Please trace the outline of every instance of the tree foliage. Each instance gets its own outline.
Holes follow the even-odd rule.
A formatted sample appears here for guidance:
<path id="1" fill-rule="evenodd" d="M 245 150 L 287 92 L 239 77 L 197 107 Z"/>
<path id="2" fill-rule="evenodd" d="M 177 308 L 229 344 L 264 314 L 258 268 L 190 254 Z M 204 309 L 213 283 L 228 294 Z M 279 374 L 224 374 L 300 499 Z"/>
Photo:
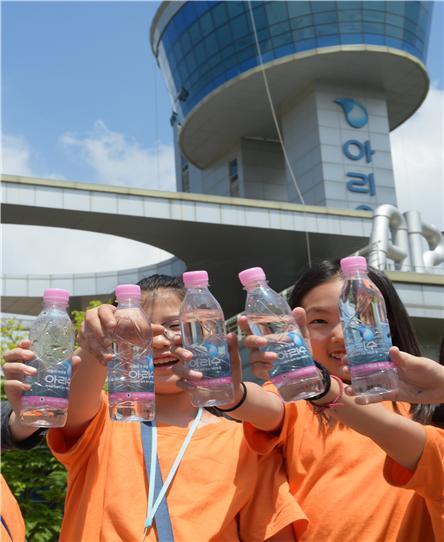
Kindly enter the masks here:
<path id="1" fill-rule="evenodd" d="M 26 535 L 28 540 L 32 542 L 54 542 L 58 540 L 60 527 L 63 516 L 63 509 L 66 490 L 66 470 L 52 455 L 47 446 L 44 439 L 41 444 L 31 451 L 12 450 L 2 454 L 2 473 L 20 505 L 26 524 Z M 20 323 L 13 319 L 9 319 L 1 322 L 1 341 L 0 345 L 2 360 L 4 352 L 17 346 L 21 340 L 27 338 L 28 334 Z M 72 319 L 77 332 L 85 316 L 85 311 L 72 311 Z M 100 305 L 101 301 L 91 301 L 86 309 Z M 4 392 L 2 378 L 2 400 L 6 399 Z"/>

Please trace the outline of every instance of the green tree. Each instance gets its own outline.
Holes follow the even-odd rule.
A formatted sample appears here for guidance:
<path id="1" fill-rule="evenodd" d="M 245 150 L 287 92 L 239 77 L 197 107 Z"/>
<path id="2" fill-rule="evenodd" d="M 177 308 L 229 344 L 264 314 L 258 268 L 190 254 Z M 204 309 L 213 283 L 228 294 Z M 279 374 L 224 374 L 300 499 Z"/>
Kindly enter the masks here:
<path id="1" fill-rule="evenodd" d="M 66 470 L 52 455 L 47 446 L 45 440 L 31 451 L 12 450 L 2 454 L 2 473 L 19 503 L 26 523 L 26 535 L 28 540 L 32 542 L 54 542 L 58 540 L 60 527 L 63 516 L 63 509 L 66 490 Z M 1 339 L 0 346 L 2 360 L 4 352 L 17 346 L 21 340 L 27 338 L 28 334 L 20 323 L 13 319 L 8 319 L 1 322 Z M 72 311 L 72 319 L 77 332 L 85 315 L 85 311 Z M 102 302 L 93 300 L 89 303 L 87 309 L 98 306 Z M 2 380 L 2 400 L 6 400 Z"/>

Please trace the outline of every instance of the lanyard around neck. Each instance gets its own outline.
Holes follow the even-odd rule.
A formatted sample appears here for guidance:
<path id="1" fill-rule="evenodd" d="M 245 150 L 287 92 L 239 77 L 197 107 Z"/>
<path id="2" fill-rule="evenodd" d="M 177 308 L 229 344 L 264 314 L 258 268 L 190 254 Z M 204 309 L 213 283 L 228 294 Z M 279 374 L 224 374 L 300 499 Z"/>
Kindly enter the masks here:
<path id="1" fill-rule="evenodd" d="M 195 418 L 192 423 L 189 429 L 186 437 L 177 455 L 165 481 L 155 501 L 154 500 L 154 495 L 156 475 L 157 455 L 157 427 L 154 421 L 152 424 L 151 431 L 151 441 L 152 439 L 151 451 L 148 496 L 147 516 L 145 524 L 144 540 L 153 523 L 154 517 L 176 473 L 182 459 L 194 433 L 199 425 L 202 415 L 203 409 L 199 408 Z"/>

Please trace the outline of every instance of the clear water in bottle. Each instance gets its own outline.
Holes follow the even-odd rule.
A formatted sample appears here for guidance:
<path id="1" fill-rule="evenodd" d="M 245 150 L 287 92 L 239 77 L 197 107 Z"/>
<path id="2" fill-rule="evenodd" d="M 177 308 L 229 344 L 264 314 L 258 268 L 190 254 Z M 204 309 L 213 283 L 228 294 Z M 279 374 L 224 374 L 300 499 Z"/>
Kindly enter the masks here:
<path id="1" fill-rule="evenodd" d="M 154 372 L 151 330 L 149 320 L 140 306 L 141 294 L 140 287 L 135 285 L 121 285 L 116 288 L 116 297 L 118 301 L 118 307 L 115 313 L 117 324 L 114 330 L 113 358 L 108 365 L 108 389 L 110 418 L 116 421 L 149 421 L 155 418 Z"/>
<path id="2" fill-rule="evenodd" d="M 398 388 L 398 377 L 396 369 L 389 357 L 389 349 L 392 345 L 384 298 L 376 286 L 367 276 L 367 263 L 365 258 L 357 256 L 341 259 L 341 267 L 344 277 L 344 283 L 340 298 L 340 312 L 343 329 L 345 346 L 351 374 L 352 388 L 356 394 L 381 394 Z"/>
<path id="3" fill-rule="evenodd" d="M 245 311 L 252 334 L 267 338 L 268 343 L 262 350 L 276 353 L 278 358 L 270 374 L 271 379 L 285 401 L 293 401 L 313 397 L 321 393 L 324 388 L 321 376 L 313 361 L 311 353 L 304 340 L 290 308 L 285 299 L 268 286 L 263 268 L 256 267 L 244 271 L 239 274 L 241 282 L 247 291 L 247 297 Z"/>
<path id="4" fill-rule="evenodd" d="M 31 349 L 37 356 L 27 364 L 37 369 L 36 375 L 27 377 L 25 382 L 31 385 L 31 389 L 24 393 L 21 402 L 20 420 L 24 424 L 39 427 L 61 427 L 65 425 L 67 417 L 68 397 L 71 374 L 71 359 L 74 348 L 74 331 L 72 323 L 66 309 L 69 301 L 69 292 L 59 289 L 46 289 L 43 298 L 44 308 L 33 324 L 30 331 Z"/>
<path id="5" fill-rule="evenodd" d="M 184 281 L 187 291 L 180 310 L 180 322 L 183 346 L 193 353 L 193 358 L 187 365 L 191 368 L 202 373 L 204 377 L 198 382 L 193 382 L 194 389 L 190 390 L 192 405 L 197 406 L 212 406 L 228 404 L 233 401 L 234 393 L 231 370 L 231 366 L 227 343 L 224 317 L 221 307 L 208 289 L 208 274 L 204 271 L 197 271 L 184 273 Z"/>

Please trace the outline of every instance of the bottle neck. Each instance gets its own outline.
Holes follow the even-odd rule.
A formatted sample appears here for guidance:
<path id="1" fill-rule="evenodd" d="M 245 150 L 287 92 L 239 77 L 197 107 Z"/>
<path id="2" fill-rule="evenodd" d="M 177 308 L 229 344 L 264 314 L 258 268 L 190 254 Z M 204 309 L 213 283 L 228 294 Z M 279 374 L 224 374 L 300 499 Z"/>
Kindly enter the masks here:
<path id="1" fill-rule="evenodd" d="M 43 308 L 46 310 L 53 309 L 62 311 L 66 311 L 69 305 L 65 302 L 61 302 L 55 301 L 44 300 L 43 304 Z"/>
<path id="2" fill-rule="evenodd" d="M 244 285 L 244 289 L 248 292 L 253 290 L 257 288 L 268 288 L 268 282 L 265 278 L 264 280 L 254 280 Z"/>
<path id="3" fill-rule="evenodd" d="M 140 307 L 141 302 L 141 298 L 122 298 L 124 299 L 119 299 L 117 300 L 118 306 L 118 308 L 123 308 Z"/>
<path id="4" fill-rule="evenodd" d="M 200 284 L 195 284 L 186 288 L 187 292 L 197 291 L 208 290 L 208 283 L 202 283 Z"/>
<path id="5" fill-rule="evenodd" d="M 367 278 L 368 275 L 368 271 L 364 269 L 354 269 L 356 270 L 352 270 L 345 273 L 343 271 L 343 276 L 345 280 L 356 279 L 362 279 Z"/>

